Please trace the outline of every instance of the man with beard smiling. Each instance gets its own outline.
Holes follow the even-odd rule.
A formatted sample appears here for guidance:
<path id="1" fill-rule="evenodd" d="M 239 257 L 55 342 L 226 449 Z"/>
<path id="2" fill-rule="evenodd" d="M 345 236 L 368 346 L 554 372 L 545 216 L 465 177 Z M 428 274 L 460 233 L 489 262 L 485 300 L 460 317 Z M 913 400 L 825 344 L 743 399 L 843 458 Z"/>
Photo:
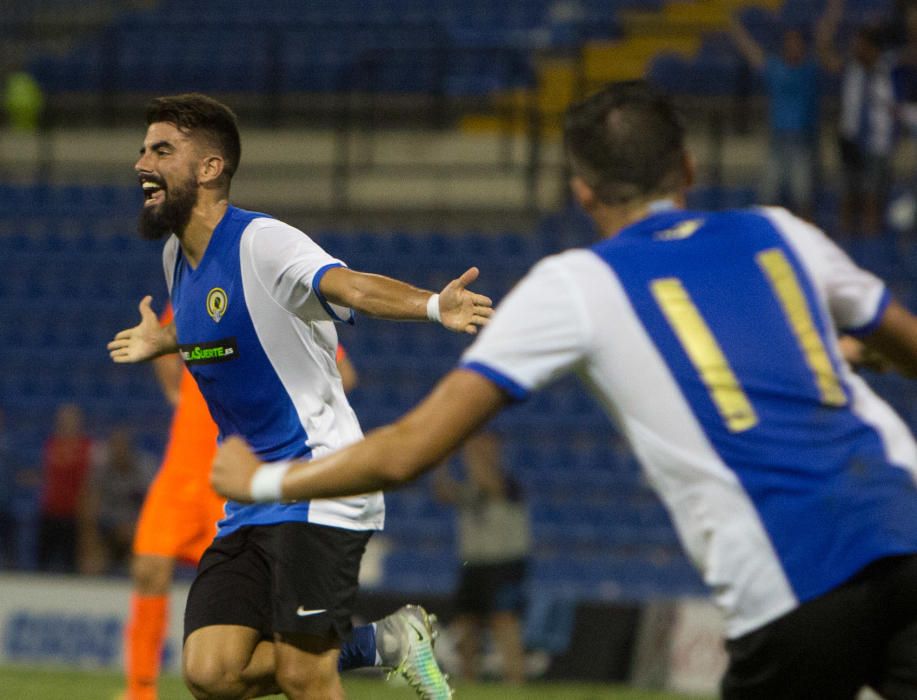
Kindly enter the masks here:
<path id="1" fill-rule="evenodd" d="M 453 331 L 473 333 L 491 316 L 491 300 L 465 289 L 479 274 L 473 267 L 436 295 L 387 277 L 351 271 L 298 230 L 268 216 L 235 208 L 228 200 L 231 179 L 240 161 L 240 141 L 234 114 L 226 106 L 203 95 L 192 94 L 154 99 L 146 112 L 147 133 L 135 167 L 145 194 L 139 230 L 148 239 L 170 236 L 164 247 L 164 268 L 174 313 L 173 323 L 161 327 L 151 309 L 149 295 L 140 302 L 141 323 L 118 333 L 108 347 L 115 363 L 134 363 L 178 351 L 200 387 L 221 435 L 242 434 L 266 462 L 317 457 L 361 438 L 360 426 L 344 394 L 335 362 L 337 339 L 332 321 L 353 322 L 353 310 L 392 320 L 436 320 Z M 338 669 L 341 642 L 351 633 L 350 617 L 362 554 L 371 532 L 383 526 L 384 506 L 380 492 L 351 498 L 250 505 L 228 502 L 214 541 L 202 559 L 186 605 L 183 674 L 194 697 L 254 697 L 281 689 L 289 698 L 343 698 Z M 392 635 L 379 625 L 378 660 L 404 675 L 422 698 L 448 698 L 451 693 L 431 654 L 432 629 L 423 609 L 414 608 L 403 628 L 413 634 Z"/>

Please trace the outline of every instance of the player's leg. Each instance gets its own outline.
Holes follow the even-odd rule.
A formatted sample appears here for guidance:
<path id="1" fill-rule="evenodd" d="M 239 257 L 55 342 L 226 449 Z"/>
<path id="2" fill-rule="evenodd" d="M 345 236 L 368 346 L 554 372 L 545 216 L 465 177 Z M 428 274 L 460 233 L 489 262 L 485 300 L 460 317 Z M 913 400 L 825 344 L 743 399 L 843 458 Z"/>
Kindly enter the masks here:
<path id="1" fill-rule="evenodd" d="M 125 630 L 125 668 L 127 680 L 127 700 L 154 700 L 157 696 L 157 682 L 168 618 L 168 596 L 173 576 L 174 560 L 170 557 L 151 555 L 136 555 L 132 561 L 131 572 L 134 589 L 132 594 L 129 618 Z"/>
<path id="2" fill-rule="evenodd" d="M 433 652 L 433 643 L 437 635 L 435 616 L 428 615 L 423 607 L 415 605 L 405 605 L 394 613 L 373 624 L 378 634 L 379 665 L 390 669 L 390 675 L 401 675 L 415 691 L 418 697 L 429 700 L 444 700 L 452 697 L 452 692 L 447 679 L 440 669 Z"/>
<path id="3" fill-rule="evenodd" d="M 339 672 L 343 672 L 357 669 L 384 665 L 379 652 L 381 646 L 377 644 L 378 636 L 378 626 L 382 621 L 354 628 L 350 638 L 341 645 L 338 667 Z"/>
<path id="4" fill-rule="evenodd" d="M 189 635 L 185 642 L 182 660 L 183 675 L 186 685 L 193 696 L 199 700 L 209 700 L 219 698 L 253 698 L 279 692 L 279 688 L 275 680 L 275 646 L 272 641 L 264 639 L 261 631 L 249 627 L 232 625 L 210 625 L 196 630 Z"/>
<path id="5" fill-rule="evenodd" d="M 406 606 L 373 625 L 352 630 L 351 615 L 357 591 L 360 562 L 371 533 L 308 523 L 286 523 L 262 529 L 263 547 L 272 555 L 273 585 L 273 630 L 288 642 L 306 639 L 335 640 L 343 647 L 341 655 L 352 669 L 354 659 L 361 659 L 367 665 L 378 663 L 405 677 L 419 697 L 431 700 L 444 700 L 451 697 L 451 691 L 433 656 L 433 622 L 423 609 L 417 606 Z M 311 682 L 297 679 L 294 686 L 298 687 Z M 332 683 L 325 675 L 315 683 Z M 282 684 L 282 671 L 278 665 L 278 681 Z M 325 665 L 316 668 L 324 674 Z"/>
<path id="6" fill-rule="evenodd" d="M 276 634 L 274 641 L 274 649 L 276 661 L 276 679 L 281 690 L 291 700 L 342 700 L 345 696 L 338 671 L 338 641 L 334 636 L 324 637 L 306 635 Z"/>
<path id="7" fill-rule="evenodd" d="M 881 616 L 876 614 L 876 582 L 881 580 L 881 572 L 871 565 L 847 583 L 801 606 L 761 628 L 741 637 L 727 641 L 729 664 L 721 685 L 723 700 L 809 700 L 816 697 L 822 700 L 854 700 L 873 675 L 879 654 L 884 647 Z"/>
<path id="8" fill-rule="evenodd" d="M 889 570 L 883 577 L 885 588 L 883 595 L 876 607 L 876 618 L 887 621 L 890 628 L 887 649 L 876 677 L 870 684 L 885 700 L 917 700 L 917 556 L 899 557 L 891 563 Z"/>
<path id="9" fill-rule="evenodd" d="M 917 700 L 917 618 L 912 623 L 897 634 L 891 643 L 885 665 L 880 679 L 870 684 L 886 700 Z"/>
<path id="10" fill-rule="evenodd" d="M 252 528 L 252 542 L 263 554 L 270 571 L 270 627 L 274 643 L 277 684 L 290 699 L 311 698 L 334 700 L 343 696 L 338 669 L 340 641 L 351 637 L 351 614 L 357 591 L 360 562 L 371 533 L 301 522 L 287 522 L 267 527 Z"/>
<path id="11" fill-rule="evenodd" d="M 202 557 L 198 572 L 189 592 L 185 613 L 185 641 L 182 659 L 183 676 L 189 689 L 196 698 L 254 697 L 276 691 L 271 615 L 272 595 L 271 565 L 258 541 L 258 531 L 271 528 L 244 527 L 215 540 Z"/>

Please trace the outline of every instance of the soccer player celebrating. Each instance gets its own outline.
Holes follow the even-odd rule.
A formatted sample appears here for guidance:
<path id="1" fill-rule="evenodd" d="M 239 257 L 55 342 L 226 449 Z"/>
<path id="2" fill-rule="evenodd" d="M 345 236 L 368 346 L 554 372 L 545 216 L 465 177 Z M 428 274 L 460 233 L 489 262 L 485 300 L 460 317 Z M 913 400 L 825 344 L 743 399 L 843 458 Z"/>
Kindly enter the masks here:
<path id="1" fill-rule="evenodd" d="M 174 311 L 174 322 L 161 327 L 146 296 L 140 303 L 141 323 L 118 333 L 107 347 L 117 363 L 139 362 L 178 351 L 193 375 L 221 435 L 242 433 L 265 462 L 318 456 L 361 438 L 361 430 L 344 394 L 335 366 L 336 336 L 332 321 L 351 321 L 353 310 L 388 319 L 438 321 L 451 330 L 472 333 L 491 316 L 490 300 L 465 288 L 478 276 L 474 267 L 435 295 L 387 277 L 351 271 L 299 231 L 268 216 L 239 209 L 228 204 L 230 182 L 240 160 L 240 140 L 234 114 L 225 105 L 199 94 L 154 99 L 147 110 L 147 132 L 135 167 L 145 194 L 139 229 L 147 239 L 170 236 L 164 248 L 164 269 Z M 291 698 L 343 696 L 338 669 L 341 642 L 349 637 L 360 560 L 371 532 L 382 527 L 384 510 L 381 493 L 350 498 L 255 505 L 228 502 L 215 539 L 202 558 L 186 604 L 183 662 L 184 679 L 195 697 L 252 697 L 280 690 Z M 451 693 L 430 652 L 431 628 L 425 615 L 416 615 L 402 671 L 423 698 L 446 698 Z M 384 657 L 387 635 L 376 650 Z"/>
<path id="2" fill-rule="evenodd" d="M 176 560 L 196 565 L 216 534 L 216 524 L 223 516 L 224 499 L 214 493 L 209 483 L 210 466 L 216 449 L 217 429 L 193 378 L 176 353 L 156 358 L 153 362 L 157 379 L 166 397 L 175 408 L 163 462 L 146 495 L 133 542 L 131 572 L 134 586 L 128 622 L 125 629 L 125 668 L 127 685 L 123 700 L 156 700 L 159 671 L 168 619 L 168 595 L 172 583 Z M 357 374 L 343 347 L 338 345 L 336 357 L 344 391 L 348 393 L 357 383 Z M 412 610 L 422 614 L 416 606 L 387 617 L 383 630 L 397 628 L 395 622 L 410 623 Z M 364 639 L 375 638 L 377 627 L 360 628 L 354 633 Z M 349 663 L 354 665 L 371 664 L 374 659 L 352 654 Z M 160 318 L 161 325 L 172 323 L 173 316 L 170 304 Z M 398 666 L 401 659 L 394 659 L 391 665 Z"/>
<path id="3" fill-rule="evenodd" d="M 397 486 L 433 467 L 501 408 L 571 370 L 579 374 L 629 440 L 726 618 L 729 665 L 722 682 L 722 696 L 731 699 L 853 699 L 865 684 L 892 700 L 917 697 L 917 443 L 901 419 L 841 360 L 836 331 L 853 332 L 908 374 L 917 375 L 917 319 L 891 298 L 883 282 L 859 268 L 818 229 L 777 208 L 714 212 L 685 210 L 685 191 L 693 179 L 681 121 L 671 103 L 641 82 L 614 83 L 567 111 L 565 139 L 573 193 L 604 234 L 601 243 L 542 260 L 505 300 L 492 321 L 455 369 L 407 417 L 342 450 L 309 463 L 268 462 L 235 436 L 225 440 L 215 459 L 213 483 L 224 494 L 251 500 L 337 497 Z"/>

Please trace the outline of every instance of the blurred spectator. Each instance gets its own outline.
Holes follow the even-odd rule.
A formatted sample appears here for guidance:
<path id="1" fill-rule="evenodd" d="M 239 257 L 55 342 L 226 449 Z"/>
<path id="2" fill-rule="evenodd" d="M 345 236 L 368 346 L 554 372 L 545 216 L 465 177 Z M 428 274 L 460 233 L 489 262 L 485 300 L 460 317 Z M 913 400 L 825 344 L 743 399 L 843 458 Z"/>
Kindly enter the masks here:
<path id="1" fill-rule="evenodd" d="M 901 125 L 903 135 L 911 139 L 912 143 L 917 144 L 917 4 L 902 8 L 901 14 L 904 42 L 900 48 L 893 72 L 893 79 L 898 109 L 898 118 Z M 912 168 L 902 191 L 889 207 L 889 220 L 894 229 L 901 233 L 913 233 L 917 216 L 917 172 Z"/>
<path id="2" fill-rule="evenodd" d="M 456 600 L 456 628 L 463 676 L 470 680 L 479 676 L 480 628 L 486 624 L 489 628 L 502 660 L 503 679 L 517 685 L 524 681 L 524 655 L 520 619 L 525 600 L 524 587 L 530 544 L 529 516 L 518 483 L 503 472 L 501 464 L 501 444 L 493 433 L 480 433 L 466 442 L 461 453 L 467 480 L 455 481 L 444 468 L 440 470 L 434 483 L 437 500 L 456 506 L 458 513 L 458 545 L 462 566 Z"/>
<path id="3" fill-rule="evenodd" d="M 17 529 L 13 505 L 16 475 L 18 468 L 15 462 L 5 424 L 5 414 L 0 410 L 0 569 L 13 568 L 15 561 L 14 555 Z"/>
<path id="4" fill-rule="evenodd" d="M 913 10 L 917 9 L 917 0 L 895 0 L 889 20 L 884 28 L 887 45 L 897 47 L 903 45 L 909 41 L 909 29 L 908 27 L 909 15 Z"/>
<path id="5" fill-rule="evenodd" d="M 156 457 L 135 447 L 131 431 L 124 426 L 112 431 L 107 441 L 93 449 L 90 474 L 83 488 L 79 503 L 80 549 L 80 573 L 96 574 L 126 567 L 131 550 L 135 527 L 146 491 L 158 465 Z"/>
<path id="6" fill-rule="evenodd" d="M 76 570 L 77 524 L 77 504 L 90 464 L 91 441 L 83 429 L 83 413 L 79 406 L 72 404 L 62 404 L 57 410 L 53 433 L 45 443 L 42 468 L 40 533 L 39 538 L 39 567 L 44 570 L 63 571 L 71 572 Z"/>
<path id="7" fill-rule="evenodd" d="M 819 64 L 809 49 L 803 31 L 795 28 L 786 29 L 783 34 L 780 53 L 767 54 L 738 19 L 733 18 L 732 33 L 735 44 L 752 67 L 763 76 L 769 102 L 769 152 L 759 195 L 762 202 L 769 204 L 784 204 L 806 218 L 812 217 L 818 151 L 819 95 Z M 789 202 L 785 200 L 784 193 L 789 193 Z"/>
<path id="8" fill-rule="evenodd" d="M 895 133 L 895 95 L 892 77 L 893 61 L 883 50 L 881 29 L 861 26 L 854 35 L 850 58 L 846 62 L 834 49 L 834 37 L 843 14 L 843 0 L 829 0 L 818 37 L 819 51 L 827 68 L 842 73 L 839 148 L 844 180 L 841 204 L 841 226 L 846 234 L 859 233 L 873 237 L 881 232 L 884 210 L 890 183 L 890 165 Z"/>

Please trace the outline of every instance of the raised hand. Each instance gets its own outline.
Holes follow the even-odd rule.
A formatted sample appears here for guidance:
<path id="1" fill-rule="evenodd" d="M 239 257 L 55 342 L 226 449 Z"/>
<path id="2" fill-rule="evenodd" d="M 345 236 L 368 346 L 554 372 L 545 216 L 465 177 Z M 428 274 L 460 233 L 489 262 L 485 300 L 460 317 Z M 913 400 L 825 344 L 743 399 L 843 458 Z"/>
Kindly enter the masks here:
<path id="1" fill-rule="evenodd" d="M 456 332 L 475 334 L 480 326 L 486 325 L 493 313 L 492 300 L 486 296 L 472 292 L 466 287 L 475 281 L 479 274 L 478 268 L 472 267 L 456 279 L 447 284 L 440 293 L 439 300 L 440 316 L 445 327 Z"/>
<path id="2" fill-rule="evenodd" d="M 120 331 L 107 346 L 110 356 L 115 363 L 135 363 L 151 359 L 177 350 L 173 326 L 161 327 L 157 318 L 151 307 L 152 296 L 147 295 L 141 301 L 139 305 L 141 320 L 137 326 Z"/>

